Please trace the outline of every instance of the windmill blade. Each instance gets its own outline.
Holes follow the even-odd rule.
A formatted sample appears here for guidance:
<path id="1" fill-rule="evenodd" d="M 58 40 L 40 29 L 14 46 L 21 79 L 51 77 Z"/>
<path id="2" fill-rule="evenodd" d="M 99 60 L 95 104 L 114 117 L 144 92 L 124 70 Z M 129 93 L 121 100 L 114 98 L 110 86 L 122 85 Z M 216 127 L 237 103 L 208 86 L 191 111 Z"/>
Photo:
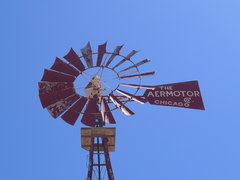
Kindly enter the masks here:
<path id="1" fill-rule="evenodd" d="M 92 53 L 92 51 L 91 46 L 89 41 L 85 47 L 81 49 L 82 54 L 85 60 L 87 65 L 89 68 L 93 66 Z"/>
<path id="2" fill-rule="evenodd" d="M 89 99 L 86 109 L 81 120 L 82 123 L 88 126 L 92 127 L 96 126 L 95 125 L 96 116 L 95 116 L 97 112 L 97 100 L 95 99 Z"/>
<path id="3" fill-rule="evenodd" d="M 152 86 L 144 85 L 130 84 L 121 83 L 118 85 L 122 86 L 135 88 L 142 89 L 149 89 L 153 90 L 158 86 Z"/>
<path id="4" fill-rule="evenodd" d="M 75 104 L 64 113 L 61 117 L 64 121 L 72 125 L 74 125 L 80 114 L 87 101 L 87 98 L 83 97 L 81 97 Z"/>
<path id="5" fill-rule="evenodd" d="M 66 89 L 71 88 L 73 88 L 73 83 L 69 82 L 52 82 L 40 81 L 39 83 L 38 81 L 39 93 L 40 94 L 47 94 L 57 91 Z"/>
<path id="6" fill-rule="evenodd" d="M 177 83 L 160 85 L 156 88 L 153 90 L 146 90 L 144 94 L 144 97 L 148 100 L 150 104 L 157 105 L 178 107 L 195 109 L 205 110 L 204 106 L 200 91 L 199 84 L 198 86 L 198 81 L 187 81 L 189 82 L 185 82 Z"/>
<path id="7" fill-rule="evenodd" d="M 116 124 L 115 120 L 109 107 L 108 104 L 104 98 L 101 99 L 101 104 L 100 106 L 102 118 L 104 122 L 112 124 Z"/>
<path id="8" fill-rule="evenodd" d="M 103 44 L 98 46 L 98 53 L 97 62 L 97 66 L 101 66 L 102 61 L 103 57 L 106 52 L 106 48 L 107 42 L 106 42 Z"/>
<path id="9" fill-rule="evenodd" d="M 133 112 L 128 108 L 120 101 L 116 98 L 118 97 L 116 97 L 112 94 L 109 94 L 109 96 L 111 100 L 124 114 L 129 116 L 134 114 L 134 112 Z"/>
<path id="10" fill-rule="evenodd" d="M 132 50 L 128 55 L 117 64 L 112 68 L 114 69 L 119 66 L 123 63 L 128 60 L 131 60 L 129 59 L 139 51 Z"/>
<path id="11" fill-rule="evenodd" d="M 79 75 L 79 71 L 74 68 L 70 65 L 64 62 L 60 59 L 57 56 L 53 65 L 50 69 L 64 73 L 77 77 Z"/>
<path id="12" fill-rule="evenodd" d="M 118 72 L 120 73 L 126 71 L 135 67 L 137 67 L 146 63 L 150 62 L 150 60 L 146 59 L 144 60 L 143 60 L 134 65 L 130 66 L 129 67 L 124 69 Z"/>
<path id="13" fill-rule="evenodd" d="M 48 106 L 47 109 L 51 115 L 55 118 L 56 118 L 72 105 L 73 103 L 77 101 L 80 97 L 78 94 L 73 94 L 73 95 L 63 99 L 53 104 Z"/>
<path id="14" fill-rule="evenodd" d="M 82 62 L 79 57 L 73 49 L 71 48 L 67 55 L 63 57 L 67 60 L 67 61 L 75 67 L 82 72 L 83 70 L 84 72 L 85 68 Z"/>
<path id="15" fill-rule="evenodd" d="M 150 72 L 146 73 L 138 74 L 134 75 L 124 76 L 120 76 L 121 79 L 128 78 L 141 77 L 146 76 L 153 75 L 156 73 L 154 72 Z"/>
<path id="16" fill-rule="evenodd" d="M 52 92 L 47 94 L 39 94 L 39 97 L 43 108 L 44 108 L 59 101 L 72 95 L 75 94 L 75 89 L 73 88 L 68 88 L 70 89 L 65 89 L 57 91 Z"/>
<path id="17" fill-rule="evenodd" d="M 117 46 L 114 51 L 113 53 L 108 60 L 106 64 L 106 66 L 109 66 L 110 64 L 117 55 L 119 55 L 121 48 L 122 50 L 123 45 L 119 45 L 121 46 Z"/>
<path id="18" fill-rule="evenodd" d="M 56 82 L 73 82 L 75 79 L 75 77 L 70 75 L 65 74 L 58 72 L 46 69 L 44 70 L 44 74 L 41 81 Z"/>
<path id="19" fill-rule="evenodd" d="M 143 104 L 147 101 L 146 100 L 140 97 L 136 96 L 135 96 L 132 94 L 126 92 L 122 90 L 116 89 L 117 92 L 129 98 L 130 99 L 131 99 L 141 104 Z"/>

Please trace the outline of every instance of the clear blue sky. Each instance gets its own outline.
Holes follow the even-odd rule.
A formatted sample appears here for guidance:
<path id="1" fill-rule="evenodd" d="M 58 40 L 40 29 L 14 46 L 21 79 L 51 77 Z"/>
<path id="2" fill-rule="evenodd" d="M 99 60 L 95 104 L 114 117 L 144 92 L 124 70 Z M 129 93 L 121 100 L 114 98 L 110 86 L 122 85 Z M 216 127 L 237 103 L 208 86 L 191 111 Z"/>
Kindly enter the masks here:
<path id="1" fill-rule="evenodd" d="M 83 180 L 86 176 L 87 152 L 80 148 L 80 129 L 82 125 L 78 122 L 76 126 L 72 127 L 60 119 L 54 119 L 42 108 L 38 98 L 37 82 L 41 79 L 44 68 L 50 68 L 56 56 L 63 57 L 72 46 L 77 51 L 90 41 L 95 52 L 98 45 L 108 40 L 108 50 L 111 51 L 118 45 L 125 43 L 123 54 L 133 49 L 140 50 L 139 54 L 133 58 L 137 61 L 146 58 L 153 60 L 150 64 L 145 66 L 146 70 L 154 70 L 158 73 L 152 78 L 145 78 L 149 84 L 161 84 L 194 80 L 199 80 L 202 95 L 205 103 L 206 111 L 146 105 L 132 103 L 130 106 L 136 115 L 128 118 L 118 111 L 114 112 L 117 123 L 117 129 L 116 152 L 111 155 L 116 180 L 236 180 L 240 180 L 240 113 L 239 108 L 240 68 L 240 0 L 234 0 L 101 0 L 64 0 L 43 0 L 39 1 L 21 0 L 2 0 L 0 4 L 1 24 L 0 32 L 1 69 L 0 73 L 1 81 L 1 116 L 0 135 L 1 139 L 0 152 L 0 180 Z"/>

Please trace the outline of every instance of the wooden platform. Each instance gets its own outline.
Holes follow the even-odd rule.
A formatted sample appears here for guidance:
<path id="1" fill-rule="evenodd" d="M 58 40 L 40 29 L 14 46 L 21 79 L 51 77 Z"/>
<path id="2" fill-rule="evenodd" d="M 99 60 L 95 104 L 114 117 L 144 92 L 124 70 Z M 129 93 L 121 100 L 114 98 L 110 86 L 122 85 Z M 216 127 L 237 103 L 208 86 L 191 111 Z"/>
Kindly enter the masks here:
<path id="1" fill-rule="evenodd" d="M 91 138 L 96 137 L 103 137 L 108 139 L 107 146 L 108 144 L 108 151 L 110 152 L 114 152 L 115 150 L 115 142 L 116 128 L 104 128 L 98 127 L 100 128 L 81 128 L 81 144 L 82 148 L 88 151 L 90 151 L 91 142 Z M 99 147 L 100 151 L 103 151 L 102 145 L 100 140 L 100 145 Z M 97 149 L 97 145 L 95 143 L 94 145 L 94 151 L 98 150 Z"/>

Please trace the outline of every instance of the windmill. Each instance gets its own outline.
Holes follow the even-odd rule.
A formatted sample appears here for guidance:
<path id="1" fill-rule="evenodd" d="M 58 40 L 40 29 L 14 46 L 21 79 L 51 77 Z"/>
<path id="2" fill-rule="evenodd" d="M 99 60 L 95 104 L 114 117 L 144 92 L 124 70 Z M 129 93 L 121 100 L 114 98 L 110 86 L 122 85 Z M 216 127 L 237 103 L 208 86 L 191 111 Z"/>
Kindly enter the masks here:
<path id="1" fill-rule="evenodd" d="M 103 179 L 102 167 L 105 167 L 107 174 L 109 180 L 113 180 L 114 176 L 110 159 L 109 152 L 115 152 L 115 139 L 116 131 L 115 127 L 106 127 L 107 123 L 112 124 L 116 124 L 112 111 L 118 109 L 128 116 L 133 115 L 133 111 L 127 107 L 127 103 L 133 101 L 142 104 L 149 103 L 153 105 L 158 105 L 180 107 L 204 110 L 204 107 L 199 87 L 197 81 L 193 81 L 178 83 L 159 85 L 142 85 L 141 81 L 143 77 L 154 75 L 155 71 L 147 72 L 140 72 L 140 66 L 150 62 L 147 58 L 136 63 L 131 59 L 138 51 L 132 50 L 125 56 L 120 54 L 123 45 L 117 46 L 112 53 L 106 50 L 107 43 L 99 45 L 97 52 L 93 52 L 89 41 L 86 46 L 81 49 L 81 57 L 71 48 L 69 52 L 64 57 L 65 61 L 57 57 L 50 69 L 45 69 L 42 79 L 38 84 L 39 88 L 39 97 L 43 108 L 46 108 L 54 118 L 60 117 L 69 124 L 74 125 L 79 117 L 84 125 L 89 126 L 81 128 L 81 138 L 82 148 L 89 151 L 89 156 L 87 180 L 92 180 L 95 171 L 95 178 L 99 180 Z M 140 90 L 145 90 L 144 94 L 138 95 Z"/>

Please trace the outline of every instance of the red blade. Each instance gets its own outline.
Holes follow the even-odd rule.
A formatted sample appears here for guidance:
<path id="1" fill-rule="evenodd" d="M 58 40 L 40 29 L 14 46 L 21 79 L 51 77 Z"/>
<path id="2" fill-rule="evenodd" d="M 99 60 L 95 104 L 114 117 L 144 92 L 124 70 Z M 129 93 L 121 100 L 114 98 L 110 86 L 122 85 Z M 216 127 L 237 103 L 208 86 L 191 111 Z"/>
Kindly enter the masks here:
<path id="1" fill-rule="evenodd" d="M 154 72 L 150 72 L 146 73 L 140 74 L 125 76 L 122 76 L 120 77 L 121 79 L 128 78 L 140 77 L 145 76 L 153 75 L 156 73 Z"/>
<path id="2" fill-rule="evenodd" d="M 87 105 L 86 109 L 81 120 L 82 123 L 88 126 L 94 127 L 95 126 L 95 122 L 96 118 L 95 116 L 97 112 L 97 100 L 95 99 L 89 99 L 89 101 Z"/>
<path id="3" fill-rule="evenodd" d="M 139 51 L 132 50 L 126 57 L 113 67 L 113 69 L 114 69 L 119 66 L 127 60 L 131 60 L 129 59 Z"/>
<path id="4" fill-rule="evenodd" d="M 107 42 L 106 42 L 103 44 L 98 46 L 98 53 L 97 62 L 97 66 L 101 66 L 103 55 L 104 57 L 104 53 L 106 53 L 106 48 Z"/>
<path id="5" fill-rule="evenodd" d="M 61 117 L 64 121 L 72 125 L 74 125 L 81 112 L 87 101 L 87 98 L 83 97 L 81 97 L 75 104 L 64 113 Z"/>
<path id="6" fill-rule="evenodd" d="M 75 77 L 70 75 L 65 74 L 58 72 L 50 70 L 45 69 L 44 72 L 44 74 L 41 81 L 57 82 L 73 82 L 75 79 Z"/>
<path id="7" fill-rule="evenodd" d="M 104 98 L 102 98 L 101 101 L 101 107 L 100 105 L 101 110 L 102 118 L 104 122 L 112 124 L 116 124 L 115 120 L 109 107 L 108 104 Z"/>
<path id="8" fill-rule="evenodd" d="M 89 41 L 85 47 L 81 49 L 82 54 L 85 60 L 88 67 L 92 67 L 93 65 L 92 55 L 92 51 L 91 46 Z"/>
<path id="9" fill-rule="evenodd" d="M 78 77 L 77 76 L 79 75 L 79 71 L 74 68 L 70 65 L 64 62 L 60 59 L 57 56 L 56 59 L 52 67 L 50 68 L 56 71 L 58 71 L 74 76 Z"/>
<path id="10" fill-rule="evenodd" d="M 79 57 L 73 49 L 71 48 L 68 54 L 65 56 L 64 57 L 68 62 L 78 69 L 78 70 L 83 71 L 85 70 L 85 68 Z"/>
<path id="11" fill-rule="evenodd" d="M 63 99 L 53 104 L 48 106 L 47 109 L 51 115 L 55 118 L 56 118 L 67 109 L 75 102 L 81 97 L 77 94 L 73 94 L 73 95 Z"/>
<path id="12" fill-rule="evenodd" d="M 60 100 L 70 96 L 74 94 L 75 94 L 75 92 L 74 88 L 68 88 L 70 89 L 65 89 L 53 92 L 46 94 L 39 94 L 39 96 L 41 103 L 43 107 L 44 108 L 59 101 Z"/>
<path id="13" fill-rule="evenodd" d="M 39 94 L 47 94 L 57 91 L 70 88 L 73 88 L 73 83 L 69 82 L 38 82 L 39 92 Z"/>
<path id="14" fill-rule="evenodd" d="M 135 88 L 146 89 L 151 89 L 152 90 L 156 88 L 158 86 L 152 86 L 144 85 L 130 84 L 121 83 L 118 85 L 122 86 Z"/>
<path id="15" fill-rule="evenodd" d="M 150 60 L 146 59 L 144 60 L 143 60 L 136 64 L 128 67 L 129 68 L 122 69 L 124 70 L 119 71 L 119 73 L 133 68 L 136 67 L 137 67 L 146 63 L 150 62 Z"/>
<path id="16" fill-rule="evenodd" d="M 129 116 L 135 114 L 128 108 L 120 101 L 112 94 L 109 94 L 109 96 L 111 100 L 124 114 Z"/>
<path id="17" fill-rule="evenodd" d="M 131 99 L 132 99 L 137 102 L 141 104 L 143 104 L 147 101 L 146 100 L 140 97 L 136 96 L 134 96 L 134 95 L 118 89 L 116 89 L 116 91 L 125 96 Z"/>
<path id="18" fill-rule="evenodd" d="M 108 60 L 106 64 L 106 66 L 110 66 L 109 65 L 118 54 L 119 56 L 119 53 L 121 49 L 123 46 L 122 44 L 121 46 L 117 46 L 114 51 L 113 53 Z"/>
<path id="19" fill-rule="evenodd" d="M 197 81 L 188 81 L 190 82 L 185 82 L 169 84 L 159 85 L 156 89 L 152 90 L 147 90 L 144 94 L 145 98 L 149 101 L 150 104 L 156 105 L 171 106 L 187 108 L 205 110 L 204 106 L 200 91 L 199 86 Z"/>

